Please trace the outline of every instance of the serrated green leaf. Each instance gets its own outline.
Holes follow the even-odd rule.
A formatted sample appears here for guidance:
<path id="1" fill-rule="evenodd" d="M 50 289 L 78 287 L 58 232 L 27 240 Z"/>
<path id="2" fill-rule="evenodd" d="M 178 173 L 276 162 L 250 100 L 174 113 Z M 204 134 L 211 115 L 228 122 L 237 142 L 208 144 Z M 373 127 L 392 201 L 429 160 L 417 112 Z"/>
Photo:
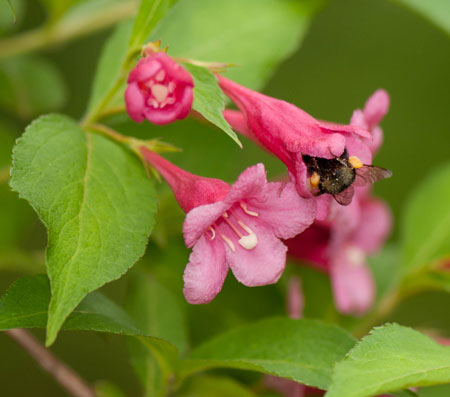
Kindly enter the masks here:
<path id="1" fill-rule="evenodd" d="M 140 47 L 145 43 L 148 37 L 161 18 L 165 15 L 172 5 L 179 0 L 141 0 L 141 2 L 135 21 L 130 41 L 129 48 Z"/>
<path id="2" fill-rule="evenodd" d="M 177 348 L 165 340 L 151 336 L 136 328 L 130 317 L 119 307 L 99 292 L 93 292 L 72 312 L 63 326 L 63 330 L 74 330 L 102 332 L 136 337 L 150 348 L 157 351 L 163 356 L 177 355 Z M 14 328 L 45 328 L 47 323 L 47 310 L 50 299 L 50 287 L 48 278 L 44 275 L 22 277 L 12 284 L 6 293 L 0 300 L 0 331 Z"/>
<path id="3" fill-rule="evenodd" d="M 18 241 L 32 218 L 32 211 L 25 201 L 19 200 L 16 193 L 12 192 L 7 183 L 12 154 L 12 149 L 14 142 L 13 135 L 9 133 L 8 128 L 0 123 L 0 269 L 4 269 L 7 267 L 14 269 L 18 253 L 13 247 Z M 13 257 L 9 257 L 9 253 L 13 253 Z M 34 264 L 30 262 L 30 267 Z"/>
<path id="4" fill-rule="evenodd" d="M 135 274 L 130 283 L 127 298 L 127 308 L 138 327 L 149 334 L 166 340 L 177 346 L 180 353 L 185 353 L 188 346 L 187 329 L 183 313 L 173 294 L 149 275 Z M 169 373 L 161 375 L 159 366 L 153 356 L 139 344 L 130 340 L 129 347 L 133 364 L 148 396 L 157 395 L 163 387 L 163 381 L 168 379 Z"/>
<path id="5" fill-rule="evenodd" d="M 242 149 L 242 145 L 237 136 L 223 116 L 223 111 L 225 107 L 224 95 L 217 83 L 217 78 L 206 68 L 190 64 L 184 64 L 184 66 L 190 73 L 194 80 L 194 96 L 193 109 L 197 111 L 209 121 L 221 129 L 237 143 Z"/>
<path id="6" fill-rule="evenodd" d="M 152 40 L 162 39 L 164 45 L 169 45 L 169 55 L 208 61 L 213 61 L 238 64 L 227 72 L 228 77 L 253 89 L 259 89 L 271 75 L 278 64 L 294 52 L 305 35 L 314 12 L 323 4 L 323 0 L 300 1 L 296 0 L 233 0 L 221 1 L 198 0 L 194 1 L 180 1 L 172 8 L 150 36 Z"/>
<path id="7" fill-rule="evenodd" d="M 402 232 L 403 234 L 403 264 L 405 271 L 415 271 L 428 266 L 441 259 L 450 257 L 450 164 L 446 164 L 436 170 L 420 184 L 408 202 L 403 218 Z"/>
<path id="8" fill-rule="evenodd" d="M 39 215 L 48 230 L 48 244 L 46 256 L 47 271 L 51 280 L 52 298 L 50 303 L 47 331 L 47 344 L 52 343 L 65 319 L 88 293 L 121 276 L 143 255 L 154 221 L 156 207 L 154 190 L 137 158 L 124 148 L 100 135 L 84 132 L 73 120 L 61 115 L 47 115 L 36 120 L 28 127 L 14 149 L 11 185 L 23 198 L 27 199 Z"/>
<path id="9" fill-rule="evenodd" d="M 447 0 L 425 0 L 427 1 L 419 0 L 392 0 L 397 3 L 405 6 L 421 15 L 440 28 L 448 34 L 450 34 L 450 2 Z"/>
<path id="10" fill-rule="evenodd" d="M 52 63 L 43 58 L 29 55 L 2 60 L 0 63 L 0 106 L 14 112 L 21 117 L 26 118 L 45 112 L 57 110 L 65 103 L 67 96 L 66 87 L 59 72 Z"/>
<path id="11" fill-rule="evenodd" d="M 271 374 L 292 379 L 308 385 L 326 389 L 330 383 L 332 370 L 336 362 L 342 360 L 356 341 L 345 331 L 334 325 L 328 325 L 319 321 L 303 319 L 297 320 L 286 318 L 272 318 L 238 328 L 220 335 L 205 343 L 193 351 L 189 359 L 182 364 L 181 372 L 187 374 L 216 367 L 234 368 L 257 371 Z"/>
<path id="12" fill-rule="evenodd" d="M 410 328 L 400 326 L 395 323 L 373 329 L 371 334 L 365 337 L 352 349 L 344 360 L 336 365 L 331 385 L 325 397 L 367 397 L 417 386 L 426 386 L 445 383 L 450 383 L 450 347 L 443 347 L 428 337 Z"/>

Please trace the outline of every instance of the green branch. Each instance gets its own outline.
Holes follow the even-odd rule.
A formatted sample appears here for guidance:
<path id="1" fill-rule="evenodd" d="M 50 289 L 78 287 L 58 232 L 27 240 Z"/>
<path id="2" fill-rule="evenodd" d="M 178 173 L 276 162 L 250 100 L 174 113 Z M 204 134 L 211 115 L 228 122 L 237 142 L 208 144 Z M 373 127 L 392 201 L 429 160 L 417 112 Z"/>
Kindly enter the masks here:
<path id="1" fill-rule="evenodd" d="M 53 46 L 61 43 L 105 28 L 134 15 L 136 11 L 136 5 L 134 1 L 130 0 L 102 9 L 95 13 L 85 15 L 81 18 L 62 19 L 49 28 L 48 26 L 43 26 L 36 29 L 6 38 L 0 41 L 0 58 L 4 58 Z"/>

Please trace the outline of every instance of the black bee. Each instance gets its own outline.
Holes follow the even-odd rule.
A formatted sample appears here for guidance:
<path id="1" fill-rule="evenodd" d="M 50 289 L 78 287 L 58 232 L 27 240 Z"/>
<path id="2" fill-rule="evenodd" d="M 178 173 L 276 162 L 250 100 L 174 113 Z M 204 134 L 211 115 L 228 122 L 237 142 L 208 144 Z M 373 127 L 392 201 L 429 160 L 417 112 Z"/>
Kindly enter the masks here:
<path id="1" fill-rule="evenodd" d="M 303 155 L 303 160 L 307 167 L 312 187 L 318 189 L 316 196 L 326 193 L 332 195 L 338 203 L 345 206 L 351 203 L 354 192 L 354 186 L 363 186 L 392 176 L 392 172 L 387 169 L 375 166 L 367 165 L 363 165 L 359 159 L 353 156 L 349 157 L 346 150 L 341 156 L 332 159 L 328 159 Z"/>

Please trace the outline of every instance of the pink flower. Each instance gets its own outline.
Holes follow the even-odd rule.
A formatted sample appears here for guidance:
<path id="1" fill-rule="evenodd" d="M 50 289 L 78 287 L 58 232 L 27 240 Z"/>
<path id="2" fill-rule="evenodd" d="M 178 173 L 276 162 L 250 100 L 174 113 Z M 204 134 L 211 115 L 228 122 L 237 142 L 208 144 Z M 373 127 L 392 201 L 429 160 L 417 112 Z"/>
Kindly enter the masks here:
<path id="1" fill-rule="evenodd" d="M 140 123 L 146 118 L 152 123 L 162 125 L 170 123 L 179 119 L 183 119 L 187 117 L 191 109 L 193 100 L 193 81 L 191 75 L 164 52 L 157 52 L 141 59 L 129 75 L 127 88 L 125 92 L 125 101 L 128 113 L 133 120 Z"/>
<path id="2" fill-rule="evenodd" d="M 313 200 L 300 198 L 291 183 L 267 183 L 264 166 L 259 164 L 246 169 L 231 187 L 221 180 L 196 176 L 182 170 L 156 154 L 142 147 L 142 153 L 146 160 L 158 170 L 171 187 L 179 204 L 187 213 L 183 229 L 186 245 L 193 249 L 184 273 L 184 294 L 188 302 L 195 304 L 208 303 L 220 292 L 229 267 L 240 282 L 247 286 L 257 286 L 275 283 L 281 275 L 285 266 L 287 248 L 279 239 L 293 237 L 302 232 L 313 222 L 315 213 L 315 204 Z"/>
<path id="3" fill-rule="evenodd" d="M 343 313 L 361 315 L 371 307 L 375 294 L 375 288 L 372 275 L 366 263 L 367 256 L 376 252 L 382 245 L 386 239 L 391 229 L 391 217 L 389 209 L 384 202 L 371 196 L 370 186 L 355 188 L 355 195 L 350 205 L 343 207 L 332 201 L 329 212 L 324 211 L 314 224 L 301 235 L 286 242 L 290 254 L 299 259 L 309 262 L 330 274 L 336 306 Z M 373 151 L 377 150 L 382 139 L 382 131 L 377 124 L 386 113 L 388 108 L 389 98 L 386 92 L 382 90 L 378 90 L 369 98 L 363 111 L 359 110 L 355 111 L 351 123 L 357 123 L 372 132 L 377 134 L 376 143 L 367 142 Z M 319 214 L 319 207 L 323 204 L 317 201 Z"/>
<path id="4" fill-rule="evenodd" d="M 303 155 L 331 159 L 342 154 L 346 148 L 349 156 L 357 156 L 365 164 L 371 164 L 372 156 L 369 148 L 363 139 L 370 140 L 371 136 L 369 132 L 356 125 L 341 125 L 317 120 L 301 109 L 289 103 L 253 91 L 219 75 L 218 78 L 219 84 L 225 93 L 238 107 L 242 111 L 240 115 L 234 111 L 227 111 L 223 114 L 234 129 L 254 139 L 284 162 L 295 181 L 298 192 L 304 197 L 312 197 L 307 168 L 303 160 Z"/>

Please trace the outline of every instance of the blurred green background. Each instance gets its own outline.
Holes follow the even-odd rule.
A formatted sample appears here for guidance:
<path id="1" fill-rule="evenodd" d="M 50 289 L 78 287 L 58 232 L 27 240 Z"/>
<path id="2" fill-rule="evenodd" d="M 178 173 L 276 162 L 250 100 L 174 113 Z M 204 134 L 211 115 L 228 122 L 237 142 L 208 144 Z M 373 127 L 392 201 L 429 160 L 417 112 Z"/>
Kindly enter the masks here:
<path id="1" fill-rule="evenodd" d="M 385 134 L 385 143 L 373 163 L 393 170 L 394 177 L 375 185 L 375 192 L 386 200 L 393 209 L 395 225 L 392 241 L 398 240 L 399 232 L 398 224 L 407 197 L 422 178 L 450 159 L 450 40 L 446 34 L 417 15 L 389 1 L 381 0 L 332 0 L 316 17 L 300 49 L 278 69 L 264 90 L 267 94 L 287 100 L 301 107 L 316 117 L 346 123 L 355 108 L 360 108 L 376 88 L 384 88 L 391 94 L 391 110 L 382 124 Z M 192 172 L 233 181 L 245 166 L 260 161 L 267 162 L 270 176 L 275 176 L 283 172 L 283 166 L 246 140 L 242 151 L 221 131 L 191 120 L 160 128 L 151 127 L 148 123 L 136 125 L 122 118 L 111 121 L 126 133 L 150 137 L 158 136 L 184 149 L 184 153 L 170 155 L 171 159 Z M 139 395 L 139 384 L 128 361 L 124 339 L 83 333 L 62 333 L 53 350 L 90 381 L 101 379 L 113 380 L 129 396 Z M 283 300 L 276 286 L 245 290 L 229 279 L 223 292 L 212 306 L 189 308 L 192 321 L 205 327 L 191 327 L 194 343 L 243 317 L 249 321 L 263 315 L 283 314 Z M 103 31 L 39 53 L 55 63 L 67 88 L 67 101 L 62 111 L 78 119 L 82 116 L 87 102 L 96 65 L 102 46 L 111 31 Z M 60 396 L 66 393 L 5 335 L 0 332 L 0 378 L 3 396 Z M 426 309 L 436 304 L 450 308 L 450 297 L 439 292 L 415 298 L 392 317 L 401 323 L 430 328 L 439 326 L 450 331 L 449 317 Z M 168 284 L 181 289 L 181 273 L 189 253 L 177 241 L 170 244 L 172 261 L 152 242 L 146 262 Z M 23 244 L 33 249 L 43 247 L 46 233 L 36 220 L 24 233 Z M 25 9 L 21 31 L 37 25 L 45 15 L 39 3 L 29 0 Z M 16 118 L 3 109 L 0 113 L 0 121 L 14 131 L 21 132 L 29 120 Z M 105 292 L 121 304 L 126 282 L 121 280 L 105 287 Z M 223 315 L 224 319 L 208 325 L 206 320 L 216 308 L 228 304 L 229 309 Z M 15 272 L 0 272 L 0 289 L 2 293 L 19 274 Z M 233 310 L 241 304 L 242 295 L 248 299 L 239 315 Z M 413 323 L 408 313 L 418 313 Z M 2 4 L 0 13 L 9 12 Z M 258 310 L 263 305 L 266 311 Z"/>

